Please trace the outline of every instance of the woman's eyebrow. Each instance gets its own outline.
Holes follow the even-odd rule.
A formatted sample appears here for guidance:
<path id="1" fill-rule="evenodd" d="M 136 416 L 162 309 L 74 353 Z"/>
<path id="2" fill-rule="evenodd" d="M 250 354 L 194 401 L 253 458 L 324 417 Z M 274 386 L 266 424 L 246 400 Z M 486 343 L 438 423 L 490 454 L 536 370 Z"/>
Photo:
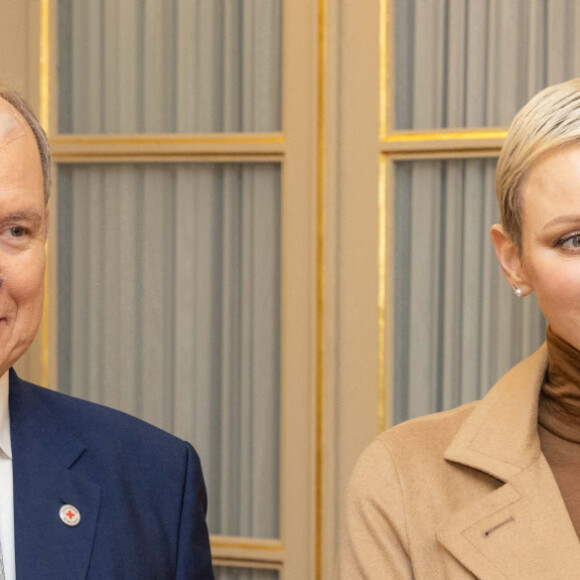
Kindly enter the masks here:
<path id="1" fill-rule="evenodd" d="M 567 214 L 565 215 L 559 216 L 553 219 L 546 224 L 543 229 L 545 230 L 556 225 L 559 225 L 563 223 L 576 223 L 580 222 L 580 214 L 576 214 L 572 215 Z"/>

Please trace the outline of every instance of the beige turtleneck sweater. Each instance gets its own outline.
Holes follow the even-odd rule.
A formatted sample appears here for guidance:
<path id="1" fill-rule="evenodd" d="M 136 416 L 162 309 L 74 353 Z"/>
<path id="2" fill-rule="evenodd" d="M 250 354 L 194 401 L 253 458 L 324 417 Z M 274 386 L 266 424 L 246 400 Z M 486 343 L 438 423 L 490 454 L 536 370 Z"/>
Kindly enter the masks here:
<path id="1" fill-rule="evenodd" d="M 580 539 L 580 351 L 558 336 L 548 327 L 546 332 L 548 352 L 548 369 L 539 400 L 538 423 L 541 448 L 550 466 L 560 490 L 565 504 L 577 534 Z"/>

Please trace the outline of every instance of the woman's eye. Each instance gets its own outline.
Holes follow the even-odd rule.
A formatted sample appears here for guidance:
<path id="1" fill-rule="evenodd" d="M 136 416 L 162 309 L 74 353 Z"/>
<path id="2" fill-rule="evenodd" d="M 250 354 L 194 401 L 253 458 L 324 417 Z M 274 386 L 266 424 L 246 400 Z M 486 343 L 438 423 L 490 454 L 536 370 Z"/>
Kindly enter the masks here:
<path id="1" fill-rule="evenodd" d="M 571 249 L 575 249 L 580 248 L 580 233 L 572 236 L 563 241 L 562 246 L 563 247 Z"/>

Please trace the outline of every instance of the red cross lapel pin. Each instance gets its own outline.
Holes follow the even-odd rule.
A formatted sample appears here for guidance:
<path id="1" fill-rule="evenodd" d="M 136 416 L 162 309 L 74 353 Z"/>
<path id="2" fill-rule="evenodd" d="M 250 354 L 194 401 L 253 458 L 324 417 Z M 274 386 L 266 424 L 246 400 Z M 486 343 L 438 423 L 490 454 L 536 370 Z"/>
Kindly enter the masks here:
<path id="1" fill-rule="evenodd" d="M 74 506 L 70 504 L 65 504 L 60 508 L 59 512 L 59 516 L 62 522 L 66 525 L 72 527 L 76 526 L 80 523 L 81 517 L 79 510 Z"/>

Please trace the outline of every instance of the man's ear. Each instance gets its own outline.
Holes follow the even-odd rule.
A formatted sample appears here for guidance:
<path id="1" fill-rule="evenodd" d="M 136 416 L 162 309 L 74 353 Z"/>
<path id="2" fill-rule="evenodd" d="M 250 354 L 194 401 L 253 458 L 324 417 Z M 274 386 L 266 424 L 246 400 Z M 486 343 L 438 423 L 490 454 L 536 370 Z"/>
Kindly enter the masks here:
<path id="1" fill-rule="evenodd" d="M 491 227 L 490 233 L 498 260 L 510 287 L 522 290 L 522 296 L 529 294 L 532 290 L 530 285 L 517 248 L 512 240 L 500 224 L 496 224 Z"/>

